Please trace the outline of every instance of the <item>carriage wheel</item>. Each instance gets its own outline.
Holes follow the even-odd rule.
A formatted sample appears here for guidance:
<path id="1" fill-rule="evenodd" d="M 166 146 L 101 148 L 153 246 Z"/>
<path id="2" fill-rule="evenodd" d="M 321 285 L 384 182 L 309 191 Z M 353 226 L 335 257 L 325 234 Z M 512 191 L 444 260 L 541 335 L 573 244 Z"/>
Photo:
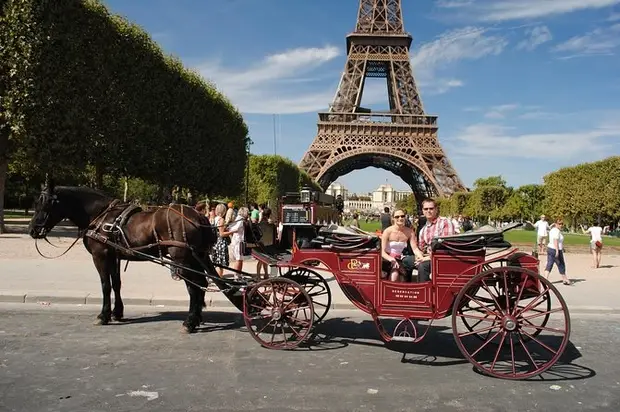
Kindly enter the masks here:
<path id="1" fill-rule="evenodd" d="M 503 266 L 490 269 L 477 275 L 468 282 L 455 298 L 452 315 L 452 325 L 456 343 L 465 358 L 479 370 L 487 375 L 507 379 L 524 379 L 541 374 L 555 364 L 561 356 L 569 340 L 570 330 L 570 319 L 566 303 L 555 287 L 548 281 L 534 272 L 520 267 Z M 465 307 L 477 310 L 463 311 Z"/>
<path id="2" fill-rule="evenodd" d="M 305 340 L 312 328 L 314 313 L 312 301 L 305 288 L 296 282 L 285 278 L 275 278 L 261 281 L 246 292 L 244 303 L 244 321 L 252 337 L 264 347 L 272 349 L 291 349 L 296 347 Z"/>
<path id="3" fill-rule="evenodd" d="M 461 320 L 468 331 L 474 333 L 471 335 L 484 342 L 490 335 L 490 330 L 480 334 L 476 332 L 476 327 L 489 318 L 490 314 L 494 312 L 497 308 L 494 301 L 490 297 L 478 296 L 478 301 L 485 306 L 474 303 L 470 300 L 464 300 L 464 305 L 458 309 L 458 316 Z M 542 299 L 543 303 L 541 308 L 531 308 L 530 310 L 542 314 L 537 318 L 529 320 L 531 324 L 534 324 L 540 327 L 531 333 L 532 337 L 536 337 L 542 332 L 550 317 L 551 306 L 552 302 L 550 293 L 547 290 Z M 466 293 L 471 297 L 477 294 L 478 290 L 477 288 Z M 528 342 L 531 338 L 526 336 L 523 342 Z M 508 345 L 509 341 L 505 341 L 503 345 Z M 496 285 L 491 285 L 490 287 L 496 288 Z M 474 315 L 476 318 L 471 317 L 467 315 Z M 519 306 L 523 307 L 522 302 Z M 498 290 L 495 291 L 499 294 Z"/>
<path id="4" fill-rule="evenodd" d="M 292 280 L 303 286 L 313 302 L 314 312 L 314 322 L 315 324 L 323 320 L 327 314 L 331 306 L 332 298 L 329 286 L 325 278 L 318 273 L 312 270 L 303 268 L 296 268 L 290 270 L 281 276 Z"/>

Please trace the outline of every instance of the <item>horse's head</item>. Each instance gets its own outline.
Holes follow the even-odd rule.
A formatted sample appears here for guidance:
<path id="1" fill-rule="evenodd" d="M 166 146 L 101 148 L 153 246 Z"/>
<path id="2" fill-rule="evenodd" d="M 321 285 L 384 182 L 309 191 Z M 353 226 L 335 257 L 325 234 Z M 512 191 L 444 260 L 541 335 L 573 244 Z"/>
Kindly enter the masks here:
<path id="1" fill-rule="evenodd" d="M 35 211 L 30 223 L 30 235 L 34 238 L 45 238 L 51 229 L 66 217 L 65 214 L 61 199 L 56 192 L 52 183 L 48 182 L 39 197 L 35 204 Z"/>

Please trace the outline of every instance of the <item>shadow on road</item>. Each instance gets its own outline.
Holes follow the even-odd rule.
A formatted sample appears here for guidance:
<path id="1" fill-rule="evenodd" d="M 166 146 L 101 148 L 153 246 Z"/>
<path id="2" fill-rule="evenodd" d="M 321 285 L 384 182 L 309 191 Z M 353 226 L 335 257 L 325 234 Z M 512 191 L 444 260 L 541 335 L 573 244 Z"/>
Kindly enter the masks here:
<path id="1" fill-rule="evenodd" d="M 469 363 L 457 347 L 451 327 L 442 325 L 431 325 L 425 339 L 415 344 L 400 342 L 385 343 L 380 337 L 373 321 L 367 320 L 360 322 L 341 317 L 328 319 L 316 325 L 307 342 L 301 345 L 296 351 L 321 351 L 343 349 L 350 345 L 361 345 L 369 347 L 383 348 L 401 354 L 401 363 L 436 367 L 449 366 Z M 570 340 L 563 354 L 555 365 L 543 374 L 528 380 L 550 382 L 586 379 L 595 377 L 596 371 L 573 362 L 583 356 Z M 197 330 L 197 334 L 219 331 L 247 331 L 240 313 L 230 312 L 204 311 L 203 316 L 203 325 Z M 187 312 L 163 312 L 125 320 L 115 325 L 122 325 L 172 321 L 181 322 L 187 317 Z M 540 335 L 539 339 L 551 347 L 558 347 L 557 337 Z M 383 321 L 387 331 L 396 326 L 397 320 L 388 319 Z M 496 350 L 490 350 L 481 357 L 491 361 Z M 422 324 L 419 331 L 423 333 L 426 325 Z M 479 373 L 474 367 L 475 372 Z"/>
<path id="2" fill-rule="evenodd" d="M 310 350 L 317 350 L 324 345 L 328 345 L 324 350 L 334 349 L 334 344 L 341 344 L 336 346 L 345 347 L 350 344 L 380 347 L 402 354 L 401 363 L 409 364 L 441 367 L 469 363 L 457 347 L 451 328 L 447 326 L 430 326 L 428 333 L 422 341 L 414 344 L 402 342 L 394 342 L 384 343 L 380 338 L 373 321 L 368 320 L 360 323 L 350 321 L 344 318 L 331 318 L 317 326 L 311 339 L 306 348 Z M 563 354 L 554 366 L 544 373 L 528 380 L 540 380 L 548 382 L 587 379 L 596 376 L 596 372 L 592 369 L 573 362 L 583 356 L 573 343 L 569 341 Z M 539 340 L 551 347 L 559 346 L 558 337 L 540 335 Z M 495 355 L 496 349 L 491 349 L 476 359 L 492 361 Z M 387 330 L 394 327 L 399 321 L 395 320 L 385 320 L 384 324 Z M 423 333 L 426 326 L 420 324 L 420 332 Z"/>

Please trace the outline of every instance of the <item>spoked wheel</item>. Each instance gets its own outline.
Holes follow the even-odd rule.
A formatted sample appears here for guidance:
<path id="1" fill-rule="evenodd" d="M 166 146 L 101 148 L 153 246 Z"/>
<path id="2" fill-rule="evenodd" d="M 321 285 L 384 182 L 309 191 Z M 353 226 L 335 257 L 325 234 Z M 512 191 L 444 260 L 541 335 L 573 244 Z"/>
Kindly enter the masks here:
<path id="1" fill-rule="evenodd" d="M 492 331 L 490 330 L 480 334 L 476 331 L 477 327 L 484 322 L 491 322 L 491 316 L 497 308 L 492 298 L 478 295 L 477 304 L 469 300 L 464 300 L 464 306 L 458 309 L 458 316 L 467 330 L 473 333 L 472 335 L 482 341 L 487 340 Z M 535 308 L 530 308 L 530 311 L 540 313 L 540 317 L 527 320 L 528 324 L 540 326 L 531 334 L 534 338 L 541 333 L 546 325 L 550 317 L 551 305 L 551 296 L 548 290 L 541 299 L 541 304 Z M 477 288 L 466 293 L 470 296 L 476 296 L 479 286 Z M 494 289 L 497 294 L 496 296 L 500 295 L 497 285 L 493 284 L 488 286 Z M 523 338 L 526 343 L 531 338 L 527 336 Z M 508 345 L 509 341 L 504 341 L 503 344 Z M 519 306 L 524 309 L 522 301 Z"/>
<path id="2" fill-rule="evenodd" d="M 507 379 L 524 379 L 541 374 L 555 364 L 561 356 L 569 341 L 570 329 L 570 319 L 566 303 L 555 287 L 548 281 L 534 272 L 520 267 L 505 266 L 490 269 L 474 277 L 464 286 L 455 299 L 452 315 L 452 325 L 456 343 L 463 355 L 480 371 L 491 376 Z"/>
<path id="3" fill-rule="evenodd" d="M 252 337 L 264 347 L 272 349 L 291 349 L 296 347 L 305 340 L 312 328 L 314 315 L 313 302 L 303 286 L 292 280 L 280 277 L 261 281 L 246 292 L 244 304 L 244 321 Z"/>
<path id="4" fill-rule="evenodd" d="M 332 298 L 330 289 L 325 278 L 318 273 L 312 270 L 303 268 L 295 268 L 287 272 L 281 276 L 292 280 L 303 286 L 313 302 L 314 312 L 314 322 L 315 324 L 324 319 L 328 312 L 332 302 Z"/>

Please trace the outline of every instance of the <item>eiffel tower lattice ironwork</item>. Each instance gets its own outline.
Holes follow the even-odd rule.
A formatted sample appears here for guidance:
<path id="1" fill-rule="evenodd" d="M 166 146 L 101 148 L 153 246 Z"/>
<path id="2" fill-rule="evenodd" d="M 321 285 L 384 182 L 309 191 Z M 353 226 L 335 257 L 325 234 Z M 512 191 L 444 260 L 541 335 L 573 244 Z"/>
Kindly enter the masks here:
<path id="1" fill-rule="evenodd" d="M 372 166 L 389 170 L 400 177 L 411 186 L 417 200 L 430 196 L 447 196 L 465 188 L 447 157 L 438 140 L 437 116 L 426 115 L 411 67 L 409 51 L 413 37 L 404 30 L 400 0 L 360 0 L 356 30 L 347 36 L 347 59 L 337 92 L 328 112 L 319 113 L 317 135 L 300 163 L 301 167 L 324 188 L 341 176 L 355 170 Z M 366 78 L 386 78 L 390 112 L 374 112 L 360 107 Z"/>

